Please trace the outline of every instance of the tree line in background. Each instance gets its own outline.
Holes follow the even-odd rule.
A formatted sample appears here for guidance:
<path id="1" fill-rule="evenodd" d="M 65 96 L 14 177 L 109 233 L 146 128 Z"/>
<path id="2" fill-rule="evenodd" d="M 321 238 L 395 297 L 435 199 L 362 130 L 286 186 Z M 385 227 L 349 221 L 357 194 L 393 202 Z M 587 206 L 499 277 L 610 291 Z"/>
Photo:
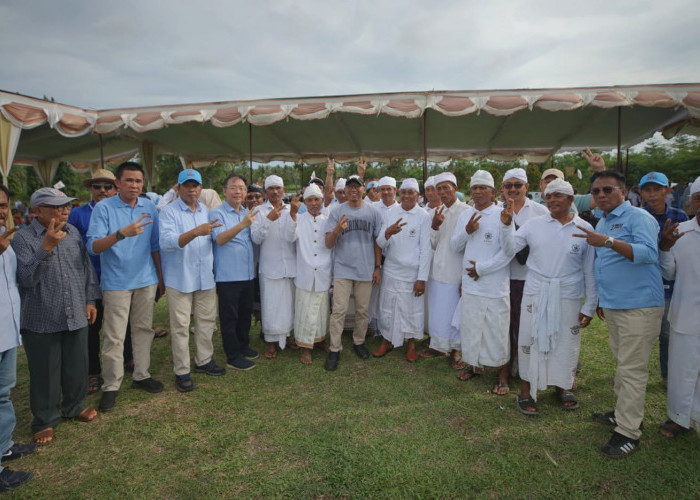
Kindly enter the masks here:
<path id="1" fill-rule="evenodd" d="M 629 186 L 635 186 L 646 172 L 655 171 L 665 173 L 673 183 L 689 183 L 700 175 L 700 137 L 681 136 L 665 143 L 652 139 L 638 152 L 632 152 L 622 157 L 622 171 L 626 174 Z M 531 191 L 539 191 L 538 182 L 542 171 L 548 168 L 558 168 L 566 174 L 566 178 L 578 192 L 588 192 L 591 172 L 587 162 L 579 153 L 558 154 L 551 160 L 542 165 L 530 164 L 523 162 L 499 162 L 488 160 L 453 160 L 439 164 L 428 163 L 428 176 L 445 171 L 452 171 L 457 178 L 460 191 L 467 192 L 470 176 L 477 170 L 482 169 L 490 171 L 497 185 L 502 181 L 503 174 L 510 168 L 519 167 L 526 168 Z M 259 182 L 267 176 L 274 174 L 283 178 L 287 192 L 299 192 L 302 185 L 306 185 L 314 171 L 318 177 L 325 179 L 326 165 L 273 164 L 256 166 L 253 171 L 253 182 Z M 371 179 L 389 175 L 399 180 L 410 177 L 422 180 L 423 172 L 423 162 L 414 160 L 395 159 L 388 163 L 369 163 L 364 178 Z M 14 166 L 8 178 L 8 184 L 13 200 L 29 201 L 31 193 L 43 186 L 34 169 L 29 167 Z M 219 161 L 201 170 L 204 187 L 220 191 L 225 177 L 233 171 L 249 180 L 250 170 L 247 162 L 238 163 Z M 163 195 L 175 182 L 182 165 L 177 155 L 156 155 L 157 178 L 151 187 L 153 191 Z M 91 175 L 73 171 L 68 164 L 61 162 L 51 184 L 61 181 L 67 186 L 62 191 L 85 202 L 91 195 L 81 182 Z M 348 177 L 356 172 L 356 164 L 337 164 L 335 177 Z M 617 159 L 615 154 L 602 154 L 609 169 L 617 169 Z M 107 166 L 113 171 L 117 166 Z M 581 180 L 576 174 L 581 171 Z"/>

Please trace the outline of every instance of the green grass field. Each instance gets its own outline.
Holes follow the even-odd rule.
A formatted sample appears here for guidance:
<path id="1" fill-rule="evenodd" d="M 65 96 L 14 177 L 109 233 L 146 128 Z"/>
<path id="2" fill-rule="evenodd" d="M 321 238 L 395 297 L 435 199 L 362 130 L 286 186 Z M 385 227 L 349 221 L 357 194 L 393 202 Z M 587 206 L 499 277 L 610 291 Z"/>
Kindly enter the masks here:
<path id="1" fill-rule="evenodd" d="M 641 452 L 618 462 L 601 457 L 598 450 L 609 438 L 610 429 L 591 420 L 591 412 L 613 409 L 612 381 L 614 369 L 604 324 L 598 321 L 583 332 L 582 355 L 583 370 L 577 380 L 580 411 L 563 412 L 551 390 L 539 396 L 540 417 L 528 418 L 518 413 L 515 402 L 518 381 L 511 381 L 511 395 L 498 397 L 489 393 L 496 375 L 492 371 L 470 382 L 460 382 L 444 359 L 421 360 L 413 365 L 405 361 L 403 349 L 394 350 L 384 358 L 361 361 L 353 354 L 347 334 L 338 372 L 325 373 L 322 353 L 315 351 L 313 366 L 302 366 L 295 351 L 286 350 L 274 361 L 258 358 L 256 369 L 242 373 L 230 369 L 223 378 L 194 373 L 195 391 L 183 395 L 175 390 L 169 337 L 153 340 L 152 375 L 165 383 L 166 389 L 156 396 L 130 389 L 131 377 L 126 375 L 116 408 L 88 425 L 68 420 L 56 428 L 57 441 L 9 465 L 14 469 L 33 471 L 33 480 L 13 492 L 18 497 L 82 498 L 111 497 L 189 498 L 202 497 L 419 497 L 561 497 L 700 498 L 700 439 L 694 432 L 672 441 L 659 436 L 658 425 L 666 419 L 665 389 L 660 383 L 657 348 L 652 354 Z M 18 441 L 31 440 L 26 359 L 21 348 L 18 360 L 18 383 L 13 393 L 18 422 L 14 437 Z M 156 307 L 156 324 L 167 328 L 167 307 L 163 299 Z M 215 333 L 216 361 L 224 364 L 219 331 Z M 253 347 L 262 351 L 258 324 L 252 333 Z M 86 403 L 96 407 L 101 393 L 96 393 Z M 378 339 L 367 339 L 370 350 L 378 345 Z"/>

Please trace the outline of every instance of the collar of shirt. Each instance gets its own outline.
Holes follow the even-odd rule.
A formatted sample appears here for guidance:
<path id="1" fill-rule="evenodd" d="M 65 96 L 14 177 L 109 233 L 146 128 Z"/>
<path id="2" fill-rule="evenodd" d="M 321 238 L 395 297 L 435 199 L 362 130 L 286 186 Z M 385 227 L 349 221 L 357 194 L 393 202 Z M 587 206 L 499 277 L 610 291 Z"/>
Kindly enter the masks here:
<path id="1" fill-rule="evenodd" d="M 192 212 L 191 208 L 186 204 L 182 201 L 182 199 L 178 197 L 176 201 L 177 204 L 181 211 L 187 211 Z M 203 207 L 201 203 L 197 201 L 196 204 L 196 212 L 202 212 L 203 208 Z"/>
<path id="2" fill-rule="evenodd" d="M 484 214 L 489 214 L 496 209 L 500 207 L 492 203 L 482 210 L 478 210 L 475 206 L 473 207 L 475 211 Z"/>
<path id="3" fill-rule="evenodd" d="M 413 208 L 412 208 L 409 210 L 404 210 L 402 206 L 399 204 L 398 206 L 401 211 L 406 213 L 413 214 L 417 213 L 420 208 L 417 203 Z"/>
<path id="4" fill-rule="evenodd" d="M 611 216 L 618 217 L 622 216 L 627 211 L 632 208 L 632 206 L 629 201 L 624 201 L 624 202 L 611 211 L 609 214 L 605 215 L 605 219 Z"/>
<path id="5" fill-rule="evenodd" d="M 133 206 L 123 201 L 119 195 L 120 194 L 114 195 L 117 199 L 117 208 L 127 208 L 132 209 L 136 207 L 141 207 L 145 206 L 145 200 L 151 201 L 146 198 L 143 198 L 140 196 L 137 198 L 136 205 L 132 207 Z"/>
<path id="6" fill-rule="evenodd" d="M 564 224 L 560 224 L 562 223 L 556 219 L 555 220 L 552 216 L 550 212 L 546 216 L 545 215 L 547 222 L 556 222 L 562 226 L 560 227 L 564 227 L 571 224 L 576 224 L 578 217 L 576 216 L 572 217 L 572 219 L 568 222 Z"/>
<path id="7" fill-rule="evenodd" d="M 228 212 L 234 212 L 240 215 L 245 215 L 248 211 L 241 203 L 239 210 L 237 210 L 229 204 L 228 203 L 225 199 L 222 203 L 223 207 L 224 210 Z"/>

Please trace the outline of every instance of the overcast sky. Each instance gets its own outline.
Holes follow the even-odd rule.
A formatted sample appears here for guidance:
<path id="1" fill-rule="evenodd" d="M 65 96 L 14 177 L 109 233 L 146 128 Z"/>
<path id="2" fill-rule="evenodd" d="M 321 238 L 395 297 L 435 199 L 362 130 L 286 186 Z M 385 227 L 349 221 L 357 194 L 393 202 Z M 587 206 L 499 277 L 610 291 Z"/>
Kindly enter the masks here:
<path id="1" fill-rule="evenodd" d="M 575 86 L 700 82 L 700 0 L 632 1 L 526 1 L 368 0 L 198 1 L 124 0 L 114 2 L 66 0 L 0 0 L 0 89 L 37 97 L 52 96 L 58 102 L 96 109 L 119 107 L 250 99 L 406 91 L 504 89 Z"/>

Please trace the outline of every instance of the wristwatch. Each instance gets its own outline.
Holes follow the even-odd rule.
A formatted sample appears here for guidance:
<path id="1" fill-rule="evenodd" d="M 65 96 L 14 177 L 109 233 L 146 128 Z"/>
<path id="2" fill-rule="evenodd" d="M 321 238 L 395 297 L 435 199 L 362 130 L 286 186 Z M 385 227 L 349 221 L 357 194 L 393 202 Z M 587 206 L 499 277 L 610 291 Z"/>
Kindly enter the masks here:
<path id="1" fill-rule="evenodd" d="M 117 230 L 115 234 L 117 242 L 118 241 L 120 241 L 126 238 L 126 236 L 121 233 L 120 230 Z"/>
<path id="2" fill-rule="evenodd" d="M 614 238 L 610 237 L 609 237 L 605 240 L 604 245 L 607 248 L 612 248 L 614 244 Z"/>

